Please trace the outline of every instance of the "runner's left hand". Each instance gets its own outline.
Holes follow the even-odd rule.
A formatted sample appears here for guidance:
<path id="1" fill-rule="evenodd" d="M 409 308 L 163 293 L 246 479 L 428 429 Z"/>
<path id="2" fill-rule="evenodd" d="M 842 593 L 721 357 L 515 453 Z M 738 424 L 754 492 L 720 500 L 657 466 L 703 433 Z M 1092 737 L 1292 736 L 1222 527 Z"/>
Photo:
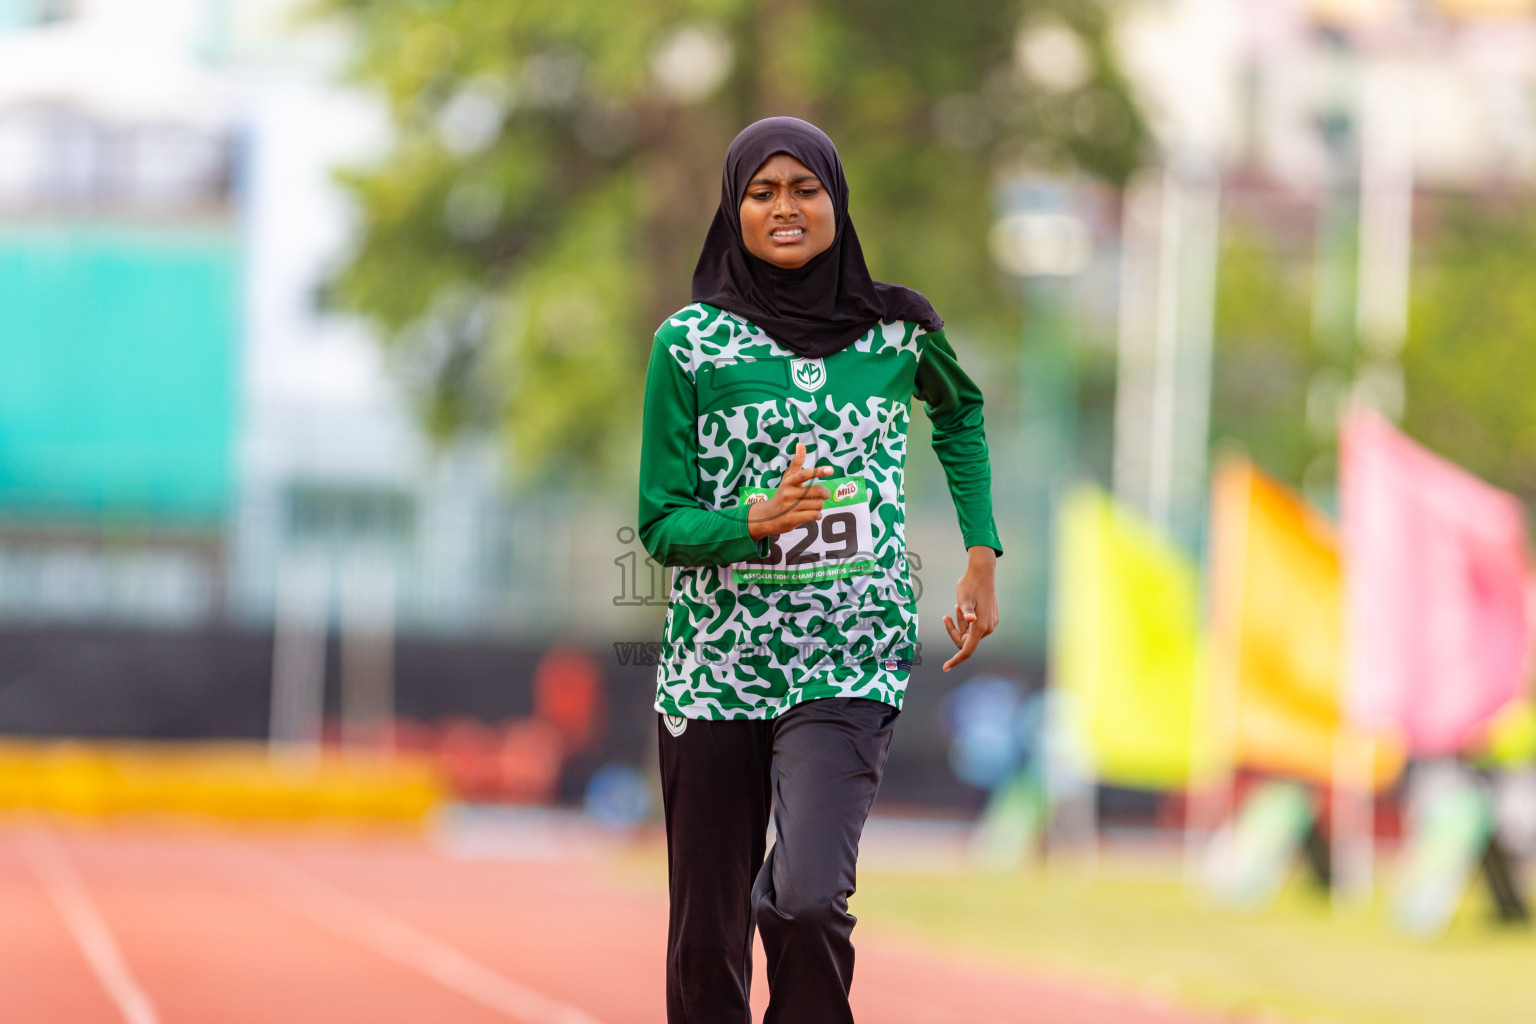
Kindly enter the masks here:
<path id="1" fill-rule="evenodd" d="M 953 617 L 945 615 L 943 619 L 946 630 L 959 649 L 943 666 L 945 672 L 972 656 L 981 639 L 994 631 L 999 621 L 995 590 L 995 572 L 996 552 L 990 547 L 976 546 L 968 549 L 968 567 L 956 585 L 957 601 Z"/>

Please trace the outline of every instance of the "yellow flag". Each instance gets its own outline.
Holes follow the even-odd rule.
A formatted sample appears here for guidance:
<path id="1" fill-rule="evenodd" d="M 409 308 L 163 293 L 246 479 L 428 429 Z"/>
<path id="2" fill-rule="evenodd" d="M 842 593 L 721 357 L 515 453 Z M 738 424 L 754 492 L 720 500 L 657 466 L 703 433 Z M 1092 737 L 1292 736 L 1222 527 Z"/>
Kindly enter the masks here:
<path id="1" fill-rule="evenodd" d="M 1536 702 L 1527 694 L 1509 705 L 1490 723 L 1486 734 L 1475 750 L 1478 759 L 1501 768 L 1510 769 L 1527 767 L 1536 762 Z"/>
<path id="2" fill-rule="evenodd" d="M 1342 756 L 1357 764 L 1367 739 L 1345 729 L 1342 722 L 1343 594 L 1338 541 L 1334 526 L 1296 496 L 1242 460 L 1232 460 L 1219 467 L 1213 486 L 1212 629 L 1218 679 L 1236 691 L 1231 747 L 1237 765 L 1326 783 L 1333 779 L 1337 759 Z M 1375 785 L 1388 784 L 1401 770 L 1402 756 L 1397 744 L 1379 740 L 1373 744 Z"/>
<path id="3" fill-rule="evenodd" d="M 1204 717 L 1201 653 L 1197 572 L 1192 561 L 1150 526 L 1097 490 L 1082 487 L 1071 494 L 1059 508 L 1052 666 L 1054 684 L 1066 694 L 1072 722 L 1098 776 L 1102 781 L 1144 788 L 1182 787 L 1209 766 L 1209 729 L 1196 727 L 1197 716 Z"/>

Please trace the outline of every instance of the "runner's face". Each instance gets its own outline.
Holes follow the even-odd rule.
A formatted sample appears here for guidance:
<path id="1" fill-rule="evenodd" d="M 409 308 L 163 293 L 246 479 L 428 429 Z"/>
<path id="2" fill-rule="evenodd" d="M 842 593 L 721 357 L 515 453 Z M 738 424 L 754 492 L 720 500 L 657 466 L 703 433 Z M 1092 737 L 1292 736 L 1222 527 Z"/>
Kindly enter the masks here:
<path id="1" fill-rule="evenodd" d="M 748 186 L 739 210 L 743 242 L 751 254 L 782 269 L 797 269 L 828 248 L 835 237 L 835 215 L 832 202 L 822 182 L 802 163 L 788 154 L 780 153 L 771 157 L 757 170 Z"/>

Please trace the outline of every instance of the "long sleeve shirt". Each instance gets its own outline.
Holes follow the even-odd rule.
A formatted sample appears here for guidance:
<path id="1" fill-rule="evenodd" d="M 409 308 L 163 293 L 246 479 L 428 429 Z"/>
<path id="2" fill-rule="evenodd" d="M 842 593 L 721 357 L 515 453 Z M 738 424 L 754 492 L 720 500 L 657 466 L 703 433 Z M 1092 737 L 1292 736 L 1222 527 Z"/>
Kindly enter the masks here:
<path id="1" fill-rule="evenodd" d="M 640 539 L 657 562 L 675 567 L 658 672 L 657 710 L 693 718 L 773 718 L 806 699 L 864 696 L 900 707 L 915 649 L 917 618 L 904 541 L 904 466 L 912 397 L 924 401 L 966 546 L 1001 548 L 993 518 L 981 392 L 963 370 L 942 331 L 926 332 L 910 321 L 878 325 L 844 349 L 823 359 L 798 358 L 747 320 L 697 302 L 670 317 L 656 333 L 647 375 L 640 473 Z M 788 467 L 797 442 L 806 444 L 808 465 L 833 466 L 833 496 L 819 522 L 753 541 L 747 519 L 750 502 L 772 492 Z"/>

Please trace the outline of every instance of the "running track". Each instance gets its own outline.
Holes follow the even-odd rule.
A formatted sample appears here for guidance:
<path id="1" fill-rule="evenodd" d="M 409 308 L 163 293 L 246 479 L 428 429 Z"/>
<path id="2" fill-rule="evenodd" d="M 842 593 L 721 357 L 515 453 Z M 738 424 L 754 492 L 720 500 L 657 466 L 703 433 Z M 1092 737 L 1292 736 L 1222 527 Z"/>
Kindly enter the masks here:
<path id="1" fill-rule="evenodd" d="M 463 859 L 418 836 L 226 830 L 127 824 L 78 824 L 0 819 L 0 1020 L 8 1024 L 406 1024 L 663 1024 L 661 983 L 665 898 L 623 882 L 591 859 Z M 1034 977 L 969 965 L 955 957 L 867 934 L 856 934 L 860 957 L 852 1001 L 861 1024 L 1198 1024 L 1195 1018 Z M 754 995 L 762 1013 L 761 960 Z"/>

